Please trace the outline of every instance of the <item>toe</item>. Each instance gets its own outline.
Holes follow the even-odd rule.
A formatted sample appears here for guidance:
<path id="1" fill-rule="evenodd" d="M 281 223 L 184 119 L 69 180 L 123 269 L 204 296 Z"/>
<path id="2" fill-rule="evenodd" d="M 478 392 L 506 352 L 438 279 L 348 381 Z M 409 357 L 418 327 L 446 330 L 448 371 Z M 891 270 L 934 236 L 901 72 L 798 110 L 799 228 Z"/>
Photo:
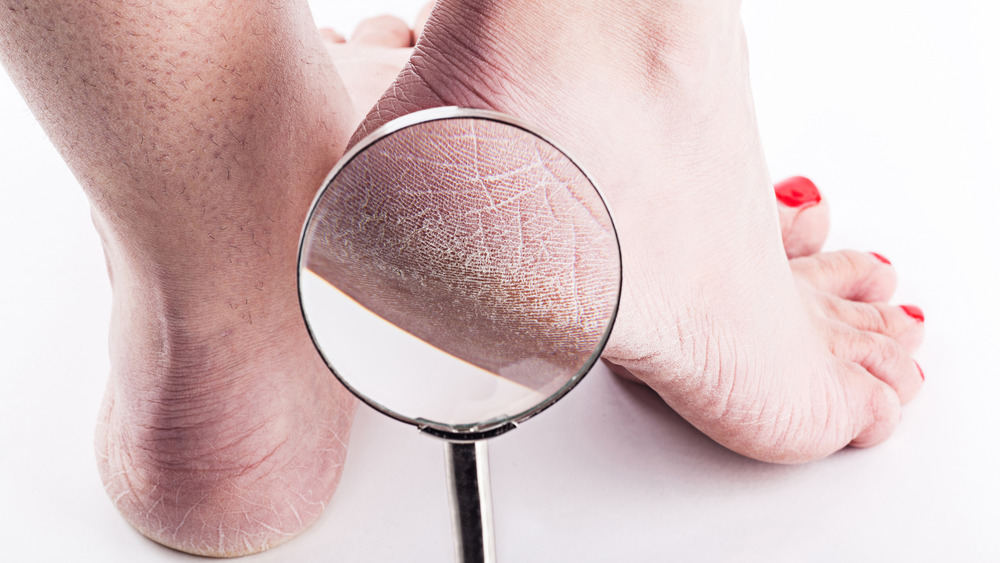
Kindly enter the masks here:
<path id="1" fill-rule="evenodd" d="M 413 33 L 405 22 L 396 16 L 383 15 L 363 20 L 356 28 L 351 38 L 351 42 L 391 48 L 413 47 Z"/>
<path id="2" fill-rule="evenodd" d="M 319 29 L 320 36 L 325 42 L 330 43 L 345 43 L 346 39 L 339 33 L 333 29 L 328 27 L 324 27 Z"/>
<path id="3" fill-rule="evenodd" d="M 812 255 L 820 251 L 826 239 L 829 229 L 829 206 L 813 182 L 805 177 L 797 176 L 782 181 L 774 185 L 775 196 L 777 200 L 782 236 L 786 254 L 790 258 Z"/>
<path id="4" fill-rule="evenodd" d="M 854 436 L 849 444 L 855 447 L 868 447 L 876 445 L 886 440 L 892 434 L 900 419 L 901 405 L 897 394 L 893 388 L 880 380 L 871 377 L 867 371 L 855 364 L 851 368 L 842 370 L 846 379 L 844 383 L 848 398 L 852 405 L 852 413 L 855 421 Z"/>
<path id="5" fill-rule="evenodd" d="M 827 294 L 823 299 L 823 306 L 828 317 L 835 319 L 857 330 L 880 333 L 892 338 L 902 345 L 905 352 L 913 354 L 922 342 L 924 334 L 923 316 L 918 307 L 910 305 L 896 306 L 881 302 L 870 303 L 846 300 Z"/>
<path id="6" fill-rule="evenodd" d="M 899 342 L 883 334 L 853 329 L 844 325 L 831 328 L 830 346 L 833 353 L 842 359 L 857 363 L 878 379 L 886 383 L 896 392 L 900 403 L 905 404 L 915 396 L 921 387 L 924 377 L 920 368 Z"/>
<path id="7" fill-rule="evenodd" d="M 414 43 L 418 40 L 434 6 L 434 1 L 426 3 L 416 18 L 413 30 Z"/>
<path id="8" fill-rule="evenodd" d="M 845 299 L 870 302 L 888 301 L 895 290 L 897 281 L 895 269 L 884 259 L 873 253 L 844 250 L 791 259 L 789 263 L 796 275 L 818 289 Z"/>

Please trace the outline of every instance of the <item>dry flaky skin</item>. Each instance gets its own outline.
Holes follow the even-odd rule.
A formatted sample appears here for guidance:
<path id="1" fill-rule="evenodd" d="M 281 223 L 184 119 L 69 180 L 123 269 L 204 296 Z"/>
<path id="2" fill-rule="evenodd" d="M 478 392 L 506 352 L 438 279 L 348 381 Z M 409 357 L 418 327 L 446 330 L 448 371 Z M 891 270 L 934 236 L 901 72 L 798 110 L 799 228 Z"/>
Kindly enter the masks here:
<path id="1" fill-rule="evenodd" d="M 307 236 L 306 261 L 309 268 L 372 311 L 410 333 L 459 358 L 535 389 L 553 390 L 577 373 L 593 353 L 607 330 L 616 304 L 620 271 L 617 244 L 609 215 L 595 188 L 569 158 L 534 135 L 510 125 L 482 119 L 463 118 L 425 122 L 397 132 L 366 149 L 342 169 L 318 203 Z"/>
<path id="2" fill-rule="evenodd" d="M 312 345 L 297 306 L 295 273 L 299 230 L 318 185 L 343 151 L 355 123 L 350 100 L 315 29 L 306 1 L 155 1 L 0 1 L 0 59 L 87 194 L 107 258 L 113 301 L 109 331 L 110 377 L 95 437 L 99 472 L 111 501 L 129 523 L 152 540 L 192 553 L 221 556 L 248 554 L 288 540 L 316 521 L 337 486 L 345 456 L 355 401 L 333 378 Z"/>

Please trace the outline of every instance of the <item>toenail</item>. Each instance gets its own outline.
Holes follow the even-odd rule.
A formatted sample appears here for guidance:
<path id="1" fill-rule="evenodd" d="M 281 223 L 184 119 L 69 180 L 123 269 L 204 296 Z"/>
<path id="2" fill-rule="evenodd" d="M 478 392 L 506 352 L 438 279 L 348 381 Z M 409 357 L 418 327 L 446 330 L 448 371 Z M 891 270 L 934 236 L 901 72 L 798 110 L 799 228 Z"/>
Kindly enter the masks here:
<path id="1" fill-rule="evenodd" d="M 813 182 L 807 178 L 800 176 L 796 176 L 782 181 L 775 185 L 774 189 L 777 199 L 786 206 L 793 207 L 799 207 L 818 204 L 821 200 L 820 192 Z"/>
<path id="2" fill-rule="evenodd" d="M 885 257 L 875 252 L 869 252 L 874 256 L 880 261 L 888 265 L 891 265 L 891 262 Z"/>
<path id="3" fill-rule="evenodd" d="M 913 305 L 900 305 L 899 307 L 908 315 L 914 319 L 922 323 L 925 319 L 923 311 L 917 306 Z"/>
<path id="4" fill-rule="evenodd" d="M 921 377 L 921 381 L 925 381 L 925 376 L 923 371 L 919 364 L 915 361 L 913 362 L 916 366 Z"/>

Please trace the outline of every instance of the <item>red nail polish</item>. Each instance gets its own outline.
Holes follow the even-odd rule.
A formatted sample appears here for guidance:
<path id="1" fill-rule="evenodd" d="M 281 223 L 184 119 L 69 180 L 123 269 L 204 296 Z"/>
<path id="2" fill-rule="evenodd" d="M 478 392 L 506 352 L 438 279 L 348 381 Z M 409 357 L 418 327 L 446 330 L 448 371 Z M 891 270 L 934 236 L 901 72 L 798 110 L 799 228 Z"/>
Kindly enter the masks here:
<path id="1" fill-rule="evenodd" d="M 925 319 L 923 311 L 917 306 L 913 305 L 900 305 L 899 307 L 908 315 L 913 318 L 922 323 L 923 323 Z"/>
<path id="2" fill-rule="evenodd" d="M 778 200 L 785 205 L 789 207 L 801 207 L 808 204 L 813 205 L 818 204 L 821 200 L 820 192 L 813 182 L 807 178 L 800 176 L 796 176 L 782 181 L 774 186 L 775 194 Z"/>
<path id="3" fill-rule="evenodd" d="M 891 262 L 885 257 L 875 252 L 869 252 L 874 256 L 880 261 L 888 265 L 891 265 Z"/>
<path id="4" fill-rule="evenodd" d="M 915 364 L 921 377 L 922 381 L 925 381 L 925 376 L 923 371 L 919 364 L 915 361 L 914 362 Z"/>

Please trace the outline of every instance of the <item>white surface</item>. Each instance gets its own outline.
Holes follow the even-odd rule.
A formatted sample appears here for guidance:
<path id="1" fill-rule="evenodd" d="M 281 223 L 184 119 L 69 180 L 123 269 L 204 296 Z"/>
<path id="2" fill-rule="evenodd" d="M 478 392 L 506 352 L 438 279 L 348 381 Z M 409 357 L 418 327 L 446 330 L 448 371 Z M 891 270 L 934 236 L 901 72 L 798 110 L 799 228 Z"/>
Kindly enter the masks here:
<path id="1" fill-rule="evenodd" d="M 486 370 L 435 347 L 374 313 L 310 270 L 300 276 L 300 297 L 304 313 L 314 339 L 327 361 L 354 391 L 405 418 L 449 425 L 473 425 L 501 419 L 509 420 L 543 403 L 552 393 L 542 393 Z M 372 354 L 371 342 L 379 342 L 378 353 Z"/>
<path id="2" fill-rule="evenodd" d="M 929 378 L 920 396 L 904 409 L 904 420 L 892 439 L 875 449 L 845 451 L 819 463 L 785 468 L 749 461 L 718 447 L 680 420 L 649 392 L 596 370 L 558 405 L 491 445 L 499 555 L 502 561 L 1000 561 L 997 411 L 1000 377 L 997 361 L 1000 213 L 1000 40 L 994 29 L 1000 12 L 993 2 L 772 2 L 752 1 L 745 8 L 760 121 L 774 177 L 805 173 L 820 183 L 834 209 L 831 247 L 871 248 L 891 258 L 901 277 L 897 301 L 917 303 L 927 312 L 927 337 L 918 358 Z M 99 484 L 90 443 L 93 424 L 108 366 L 106 338 L 110 299 L 101 253 L 83 194 L 5 77 L 0 78 L 0 236 L 3 243 L 3 274 L 0 278 L 0 558 L 7 561 L 194 561 L 143 539 L 120 519 Z M 441 444 L 368 409 L 359 410 L 342 485 L 322 520 L 298 539 L 250 561 L 443 561 L 452 558 Z M 364 13 L 382 11 L 382 2 L 371 0 L 358 9 L 331 2 L 316 18 L 346 31 Z M 416 12 L 416 1 L 396 3 L 408 18 Z"/>

